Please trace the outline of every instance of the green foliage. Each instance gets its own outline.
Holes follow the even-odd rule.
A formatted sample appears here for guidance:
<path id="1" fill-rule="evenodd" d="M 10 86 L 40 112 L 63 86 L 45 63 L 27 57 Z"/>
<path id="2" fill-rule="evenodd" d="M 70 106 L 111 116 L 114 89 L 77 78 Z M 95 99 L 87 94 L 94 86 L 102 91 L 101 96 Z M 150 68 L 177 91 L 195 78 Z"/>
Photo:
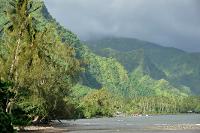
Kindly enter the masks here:
<path id="1" fill-rule="evenodd" d="M 84 117 L 88 118 L 100 116 L 107 116 L 109 117 L 113 115 L 115 109 L 114 108 L 114 100 L 111 94 L 105 89 L 100 89 L 102 90 L 97 90 L 91 93 L 90 93 L 84 97 L 81 101 L 80 105 L 83 110 Z"/>
<path id="2" fill-rule="evenodd" d="M 184 98 L 182 104 L 181 103 L 182 109 L 179 111 L 183 112 L 192 111 L 193 112 L 200 113 L 199 107 L 200 105 L 200 97 L 198 96 L 192 96 Z"/>
<path id="3" fill-rule="evenodd" d="M 10 110 L 14 110 L 11 107 L 15 106 L 23 110 L 25 114 L 29 114 L 30 119 L 36 116 L 55 118 L 66 117 L 67 105 L 64 100 L 70 93 L 72 87 L 76 81 L 80 68 L 80 64 L 76 56 L 75 50 L 70 43 L 68 45 L 66 40 L 65 43 L 59 35 L 57 27 L 54 22 L 48 22 L 41 15 L 43 3 L 29 0 L 12 0 L 7 2 L 9 6 L 7 7 L 5 16 L 9 22 L 4 27 L 1 43 L 0 58 L 1 78 L 11 81 L 14 85 L 11 89 L 15 94 L 12 104 L 9 102 Z"/>
<path id="4" fill-rule="evenodd" d="M 96 90 L 94 89 L 92 89 L 86 86 L 84 86 L 80 84 L 76 84 L 73 88 L 72 90 L 72 94 L 71 92 L 72 97 L 76 97 L 74 98 L 79 99 L 94 91 Z"/>
<path id="5" fill-rule="evenodd" d="M 14 133 L 14 130 L 12 125 L 11 124 L 11 118 L 7 113 L 3 112 L 3 111 L 0 107 L 0 132 L 3 133 Z"/>
<path id="6" fill-rule="evenodd" d="M 12 124 L 16 126 L 23 126 L 30 125 L 32 121 L 32 120 L 29 115 L 31 114 L 26 113 L 24 110 L 24 108 L 20 108 L 19 106 L 14 106 L 16 107 L 12 109 L 11 119 L 12 117 L 11 121 L 12 119 Z"/>
<path id="7" fill-rule="evenodd" d="M 84 48 L 85 52 L 82 56 L 86 62 L 85 72 L 82 77 L 84 80 L 83 79 L 83 84 L 92 88 L 99 88 L 103 87 L 108 88 L 109 91 L 119 96 L 121 96 L 128 99 L 129 98 L 133 98 L 139 96 L 164 96 L 177 95 L 186 96 L 191 93 L 188 91 L 187 87 L 180 87 L 178 86 L 176 87 L 166 80 L 164 79 L 156 80 L 151 77 L 153 75 L 151 71 L 151 70 L 155 70 L 155 73 L 160 73 L 159 72 L 159 71 L 155 66 L 150 64 L 146 61 L 139 59 L 144 57 L 139 55 L 137 56 L 131 55 L 134 59 L 135 60 L 123 59 L 127 56 L 122 56 L 121 60 L 130 61 L 138 60 L 132 73 L 126 70 L 125 69 L 114 57 L 121 56 L 121 53 L 115 53 L 114 52 L 115 56 L 109 58 L 101 57 L 91 53 L 87 48 Z M 160 77 L 162 74 L 158 76 L 160 74 L 157 74 L 157 77 Z"/>
<path id="8" fill-rule="evenodd" d="M 128 106 L 130 115 L 131 114 L 167 114 L 184 113 L 193 112 L 199 113 L 199 99 L 200 101 L 199 97 L 190 97 L 172 96 L 146 96 L 144 97 L 139 97 L 135 98 L 129 102 Z"/>
<path id="9" fill-rule="evenodd" d="M 10 115 L 6 113 L 6 104 L 11 97 L 13 96 L 11 92 L 10 93 L 9 88 L 10 84 L 2 81 L 0 81 L 0 132 L 3 133 L 8 133 L 6 132 L 13 133 L 14 131 L 13 126 L 11 124 L 11 119 Z"/>
<path id="10" fill-rule="evenodd" d="M 94 40 L 86 42 L 86 43 L 93 51 L 99 55 L 106 57 L 111 57 L 116 59 L 122 64 L 123 64 L 126 69 L 130 74 L 138 68 L 142 69 L 141 73 L 148 75 L 152 78 L 157 80 L 162 79 L 168 80 L 170 84 L 176 87 L 180 90 L 184 87 L 190 88 L 193 94 L 199 94 L 200 78 L 200 74 L 199 76 L 200 70 L 200 63 L 195 60 L 199 60 L 198 54 L 189 53 L 173 48 L 169 48 L 160 46 L 156 44 L 135 39 L 125 38 L 105 38 L 98 40 Z"/>
<path id="11" fill-rule="evenodd" d="M 111 92 L 122 96 L 126 96 L 128 92 L 128 88 L 127 86 L 128 80 L 128 76 L 127 72 L 122 65 L 115 60 L 116 59 L 101 57 L 96 55 L 92 53 L 89 50 L 84 53 L 83 58 L 85 61 L 87 65 L 85 67 L 85 73 L 83 73 L 84 83 L 100 83 L 93 87 L 91 88 L 99 88 L 103 87 L 108 88 L 109 91 Z M 90 86 L 91 85 L 86 84 L 86 85 Z"/>
<path id="12" fill-rule="evenodd" d="M 148 114 L 160 114 L 164 113 L 167 114 L 172 113 L 170 114 L 176 113 L 180 111 L 180 106 L 182 99 L 181 97 L 169 96 L 154 96 L 152 97 L 140 97 L 133 100 L 132 103 L 133 113 Z"/>
<path id="13" fill-rule="evenodd" d="M 10 99 L 14 97 L 15 94 L 10 90 L 11 84 L 7 82 L 1 81 L 0 82 L 0 108 L 4 110 L 5 111 L 6 111 L 6 107 L 7 101 L 8 103 Z"/>
<path id="14" fill-rule="evenodd" d="M 186 95 L 190 93 L 187 93 L 183 92 L 178 89 L 172 85 L 167 81 L 163 79 L 157 80 L 152 79 L 150 76 L 146 75 L 141 75 L 141 73 L 136 71 L 131 74 L 130 79 L 130 86 L 135 89 L 135 96 L 188 96 Z"/>

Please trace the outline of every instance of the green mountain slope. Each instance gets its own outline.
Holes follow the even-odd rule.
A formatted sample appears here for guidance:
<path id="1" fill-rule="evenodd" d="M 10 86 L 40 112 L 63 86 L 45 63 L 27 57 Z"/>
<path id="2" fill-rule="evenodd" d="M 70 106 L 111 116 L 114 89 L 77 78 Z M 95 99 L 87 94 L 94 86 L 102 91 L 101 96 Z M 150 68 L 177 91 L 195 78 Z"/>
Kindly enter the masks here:
<path id="1" fill-rule="evenodd" d="M 135 95 L 135 85 L 131 85 L 127 70 L 125 68 L 127 67 L 123 63 L 119 63 L 116 59 L 110 58 L 106 58 L 99 56 L 95 54 L 81 43 L 75 34 L 61 26 L 50 16 L 47 10 L 44 5 L 44 7 L 42 10 L 43 17 L 49 22 L 49 21 L 53 23 L 57 27 L 58 33 L 62 38 L 61 39 L 75 48 L 78 59 L 79 57 L 84 63 L 84 71 L 81 75 L 80 84 L 93 88 L 99 89 L 104 87 L 110 90 L 111 91 L 123 96 L 132 95 L 130 96 Z M 160 79 L 161 77 L 165 77 L 165 74 L 161 71 L 152 63 L 145 57 L 145 64 L 149 64 L 147 65 L 143 65 L 145 68 L 144 74 L 149 73 L 151 73 L 151 76 L 157 78 L 155 79 Z M 143 61 L 141 61 L 141 57 L 137 57 L 137 53 L 141 53 L 140 51 L 136 51 L 135 56 L 135 60 L 139 60 L 136 63 L 139 63 L 141 67 Z M 138 56 L 146 56 L 143 51 L 143 53 Z M 148 90 L 151 87 L 147 87 Z M 153 93 L 156 95 L 159 93 Z M 133 63 L 135 63 L 136 62 L 134 60 Z M 136 67 L 139 65 L 135 65 Z M 153 43 L 152 46 L 154 46 Z M 124 58 L 121 59 L 124 60 Z M 132 65 L 129 66 L 132 67 Z M 144 94 L 147 95 L 149 94 Z"/>
<path id="2" fill-rule="evenodd" d="M 122 94 L 123 96 L 128 94 L 128 89 L 127 85 L 128 81 L 128 74 L 124 67 L 116 60 L 111 58 L 107 58 L 96 55 L 89 50 L 90 49 L 85 48 L 86 50 L 82 57 L 86 62 L 85 68 L 85 72 L 82 74 L 83 80 L 82 84 L 89 86 L 93 88 L 97 88 L 98 89 L 102 88 L 106 88 L 110 90 L 110 91 L 118 94 Z"/>
<path id="3" fill-rule="evenodd" d="M 178 87 L 182 86 L 186 86 L 190 88 L 194 94 L 200 94 L 200 63 L 196 61 L 200 58 L 198 53 L 194 54 L 188 53 L 184 51 L 178 49 L 166 47 L 159 46 L 159 45 L 135 39 L 125 38 L 105 38 L 98 40 L 92 40 L 87 42 L 88 46 L 96 53 L 102 56 L 107 57 L 111 57 L 116 58 L 119 62 L 123 64 L 130 73 L 139 67 L 143 67 L 143 72 L 149 76 L 154 79 L 164 79 L 168 81 L 172 84 Z"/>
<path id="4" fill-rule="evenodd" d="M 79 40 L 76 35 L 69 30 L 63 27 L 52 18 L 42 1 L 34 1 L 34 7 L 42 7 L 41 9 L 34 13 L 34 15 L 40 23 L 37 25 L 38 31 L 46 26 L 43 25 L 49 25 L 57 29 L 58 38 L 64 42 L 68 45 L 72 46 L 76 52 L 76 57 L 83 61 L 82 66 L 83 70 L 81 76 L 79 80 L 80 87 L 80 89 L 87 88 L 86 91 L 88 91 L 88 86 L 89 88 L 98 89 L 105 88 L 115 94 L 120 96 L 131 97 L 138 95 L 144 96 L 153 95 L 186 95 L 170 84 L 165 80 L 159 85 L 158 79 L 169 77 L 166 72 L 162 68 L 166 63 L 164 62 L 159 65 L 155 63 L 155 60 L 159 60 L 157 56 L 153 54 L 150 57 L 151 53 L 157 52 L 158 54 L 162 53 L 160 49 L 166 49 L 162 47 L 157 45 L 151 44 L 150 45 L 146 42 L 142 42 L 138 40 L 135 40 L 137 45 L 131 45 L 133 40 L 131 39 L 112 39 L 90 42 L 88 46 L 92 48 L 94 52 L 90 50 L 83 44 Z M 3 14 L 0 17 L 0 26 L 7 22 Z M 1 0 L 1 12 L 3 12 L 6 2 L 10 1 Z M 147 54 L 147 50 L 151 49 L 153 47 L 152 51 Z M 92 44 L 96 44 L 98 45 L 89 45 Z M 170 52 L 172 50 L 167 50 Z M 185 52 L 179 51 L 181 53 Z M 145 75 L 150 75 L 149 77 Z M 165 58 L 169 58 L 168 56 Z"/>

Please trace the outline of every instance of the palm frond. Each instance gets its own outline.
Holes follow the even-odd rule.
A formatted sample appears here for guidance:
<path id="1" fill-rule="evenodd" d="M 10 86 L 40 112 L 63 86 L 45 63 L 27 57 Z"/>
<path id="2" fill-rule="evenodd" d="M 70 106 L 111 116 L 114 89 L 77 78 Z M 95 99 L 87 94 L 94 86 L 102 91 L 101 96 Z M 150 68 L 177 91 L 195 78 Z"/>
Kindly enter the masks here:
<path id="1" fill-rule="evenodd" d="M 0 34 L 2 32 L 7 25 L 11 23 L 12 22 L 8 21 L 6 22 L 1 26 L 0 27 Z"/>
<path id="2" fill-rule="evenodd" d="M 36 11 L 42 7 L 43 6 L 40 6 L 31 11 L 29 11 L 29 15 L 30 14 Z"/>
<path id="3" fill-rule="evenodd" d="M 12 1 L 9 2 L 9 3 L 12 7 L 16 8 L 16 4 Z"/>

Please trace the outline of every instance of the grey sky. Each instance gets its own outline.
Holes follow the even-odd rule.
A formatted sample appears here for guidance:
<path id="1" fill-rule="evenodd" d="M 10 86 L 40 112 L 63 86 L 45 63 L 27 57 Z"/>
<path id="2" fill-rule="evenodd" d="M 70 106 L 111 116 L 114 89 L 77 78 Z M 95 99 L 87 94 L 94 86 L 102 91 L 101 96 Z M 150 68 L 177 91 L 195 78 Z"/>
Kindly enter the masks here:
<path id="1" fill-rule="evenodd" d="M 92 38 L 96 36 L 116 36 L 129 37 L 136 38 L 153 42 L 161 44 L 166 46 L 170 46 L 180 48 L 189 51 L 196 51 L 200 52 L 200 0 L 45 0 L 48 9 L 54 18 L 64 26 L 76 33 L 83 40 Z"/>

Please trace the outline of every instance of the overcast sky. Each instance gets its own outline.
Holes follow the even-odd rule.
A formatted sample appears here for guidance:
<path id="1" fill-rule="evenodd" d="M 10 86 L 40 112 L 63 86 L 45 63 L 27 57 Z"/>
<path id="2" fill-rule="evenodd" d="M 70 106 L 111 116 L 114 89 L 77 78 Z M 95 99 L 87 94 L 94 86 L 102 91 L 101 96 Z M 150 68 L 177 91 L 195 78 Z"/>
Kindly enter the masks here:
<path id="1" fill-rule="evenodd" d="M 200 0 L 45 0 L 45 2 L 49 11 L 54 18 L 63 25 L 78 35 L 82 40 L 86 40 L 92 38 L 96 36 L 118 36 L 136 38 L 153 42 L 158 43 L 162 45 L 175 47 L 189 51 L 200 52 Z"/>

